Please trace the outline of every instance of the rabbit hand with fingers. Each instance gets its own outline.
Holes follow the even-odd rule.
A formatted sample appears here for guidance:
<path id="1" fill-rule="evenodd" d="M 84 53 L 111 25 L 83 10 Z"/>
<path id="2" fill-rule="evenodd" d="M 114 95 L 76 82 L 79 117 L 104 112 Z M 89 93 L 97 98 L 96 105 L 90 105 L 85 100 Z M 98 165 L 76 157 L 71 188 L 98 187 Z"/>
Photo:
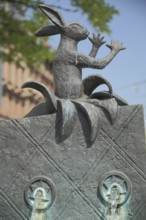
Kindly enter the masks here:
<path id="1" fill-rule="evenodd" d="M 94 111 L 91 111 L 91 105 L 102 108 L 108 113 L 112 123 L 115 119 L 117 114 L 117 105 L 126 105 L 125 101 L 113 93 L 110 83 L 102 77 L 98 75 L 88 77 L 82 80 L 82 69 L 87 68 L 102 69 L 108 65 L 120 50 L 125 49 L 122 44 L 117 41 L 112 41 L 111 44 L 106 46 L 110 49 L 110 53 L 104 58 L 99 60 L 95 59 L 98 50 L 105 42 L 103 38 L 98 35 L 93 35 L 93 38 L 88 38 L 92 44 L 92 48 L 88 56 L 78 52 L 77 47 L 78 42 L 87 38 L 89 34 L 88 30 L 83 25 L 74 22 L 70 23 L 66 22 L 60 13 L 46 5 L 39 5 L 40 8 L 53 24 L 44 27 L 37 31 L 36 36 L 49 36 L 58 34 L 62 35 L 60 41 L 55 58 L 53 62 L 53 70 L 55 85 L 55 94 L 53 94 L 48 90 L 46 86 L 36 82 L 28 82 L 23 85 L 23 89 L 30 87 L 38 90 L 46 97 L 46 103 L 41 104 L 34 109 L 29 115 L 40 114 L 45 112 L 50 114 L 59 111 L 62 113 L 62 125 L 61 140 L 63 140 L 70 135 L 74 127 L 76 115 L 77 111 L 83 111 L 86 119 L 90 127 L 90 142 L 92 143 L 96 137 L 99 125 L 98 120 L 95 123 L 95 116 L 99 119 L 99 112 L 96 107 Z M 96 88 L 103 84 L 107 85 L 109 91 L 103 92 L 92 93 Z M 64 123 L 64 118 L 68 119 L 68 123 Z M 46 109 L 44 112 L 41 108 Z"/>

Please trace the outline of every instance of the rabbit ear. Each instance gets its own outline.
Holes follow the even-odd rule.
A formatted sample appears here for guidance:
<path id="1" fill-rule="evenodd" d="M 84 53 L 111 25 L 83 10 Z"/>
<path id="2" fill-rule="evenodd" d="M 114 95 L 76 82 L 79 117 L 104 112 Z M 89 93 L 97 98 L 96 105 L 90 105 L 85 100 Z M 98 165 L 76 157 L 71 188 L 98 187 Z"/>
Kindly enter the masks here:
<path id="1" fill-rule="evenodd" d="M 48 18 L 55 24 L 60 27 L 66 26 L 65 25 L 65 23 L 63 17 L 59 14 L 60 13 L 56 11 L 50 7 L 46 5 L 39 5 L 39 7 Z"/>
<path id="2" fill-rule="evenodd" d="M 59 34 L 60 34 L 60 28 L 54 25 L 50 25 L 46 26 L 42 28 L 37 31 L 36 31 L 35 35 L 39 37 L 48 36 Z"/>

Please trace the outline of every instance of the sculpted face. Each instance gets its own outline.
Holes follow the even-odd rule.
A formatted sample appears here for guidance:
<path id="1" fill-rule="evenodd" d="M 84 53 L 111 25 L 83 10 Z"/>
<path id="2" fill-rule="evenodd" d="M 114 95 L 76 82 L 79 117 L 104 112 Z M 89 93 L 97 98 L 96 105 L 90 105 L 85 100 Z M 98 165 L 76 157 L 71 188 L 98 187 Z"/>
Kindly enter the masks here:
<path id="1" fill-rule="evenodd" d="M 34 191 L 35 205 L 35 209 L 38 210 L 42 210 L 46 208 L 46 193 L 44 189 L 42 188 L 37 188 L 35 192 Z"/>
<path id="2" fill-rule="evenodd" d="M 64 27 L 64 31 L 68 37 L 69 37 L 78 41 L 83 40 L 87 38 L 89 34 L 88 30 L 82 25 L 78 23 L 70 23 L 68 26 Z"/>

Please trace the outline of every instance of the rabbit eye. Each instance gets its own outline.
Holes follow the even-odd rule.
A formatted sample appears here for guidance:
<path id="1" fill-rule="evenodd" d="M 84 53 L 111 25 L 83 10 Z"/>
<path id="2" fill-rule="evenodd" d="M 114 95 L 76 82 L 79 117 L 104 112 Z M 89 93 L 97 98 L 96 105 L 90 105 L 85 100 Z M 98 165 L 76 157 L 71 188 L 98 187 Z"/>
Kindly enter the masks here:
<path id="1" fill-rule="evenodd" d="M 78 24 L 73 23 L 75 24 L 71 24 L 72 29 L 82 29 L 84 27 Z"/>

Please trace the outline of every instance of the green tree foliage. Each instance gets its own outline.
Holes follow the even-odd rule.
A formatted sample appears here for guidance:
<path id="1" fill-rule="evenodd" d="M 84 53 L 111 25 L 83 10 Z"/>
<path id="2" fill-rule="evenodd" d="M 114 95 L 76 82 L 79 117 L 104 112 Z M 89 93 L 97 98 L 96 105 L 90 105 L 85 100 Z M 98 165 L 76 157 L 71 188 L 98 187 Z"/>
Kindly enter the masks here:
<path id="1" fill-rule="evenodd" d="M 110 33 L 109 22 L 112 20 L 113 16 L 119 13 L 118 10 L 115 9 L 115 7 L 110 5 L 103 0 L 71 0 L 73 6 L 78 7 L 82 12 L 87 14 L 88 18 L 92 25 L 98 29 L 98 31 L 103 32 Z"/>
<path id="2" fill-rule="evenodd" d="M 13 62 L 18 66 L 23 67 L 23 63 L 25 63 L 31 68 L 37 68 L 37 66 L 47 60 L 51 61 L 54 56 L 54 50 L 47 45 L 47 38 L 36 38 L 34 33 L 41 27 L 46 25 L 48 22 L 48 20 L 37 7 L 41 3 L 45 3 L 45 1 L 37 0 L 0 0 L 0 48 L 1 46 L 0 54 L 4 61 Z M 109 21 L 112 19 L 113 15 L 117 14 L 118 12 L 114 7 L 107 4 L 102 0 L 70 0 L 73 6 L 81 10 L 88 15 L 89 20 L 93 26 L 98 28 L 99 31 L 108 33 L 110 31 L 109 26 Z"/>

